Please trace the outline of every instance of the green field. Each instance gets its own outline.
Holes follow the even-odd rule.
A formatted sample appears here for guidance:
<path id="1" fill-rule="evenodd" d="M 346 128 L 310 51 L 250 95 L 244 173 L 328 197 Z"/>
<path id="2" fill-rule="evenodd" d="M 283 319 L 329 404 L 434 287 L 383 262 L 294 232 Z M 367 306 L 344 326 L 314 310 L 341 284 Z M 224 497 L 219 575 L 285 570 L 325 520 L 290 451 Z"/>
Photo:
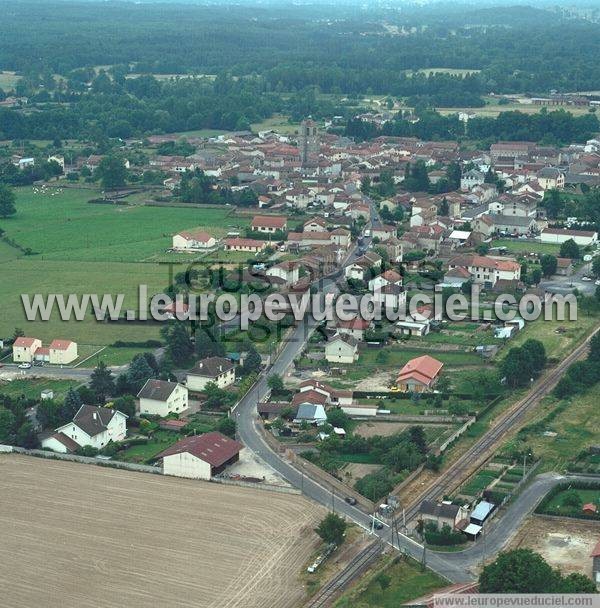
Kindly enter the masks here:
<path id="1" fill-rule="evenodd" d="M 252 131 L 256 133 L 260 131 L 272 130 L 278 133 L 288 135 L 293 135 L 298 131 L 299 125 L 296 123 L 290 123 L 286 116 L 276 114 L 270 118 L 266 119 L 259 123 L 253 123 L 251 126 Z"/>
<path id="2" fill-rule="evenodd" d="M 366 581 L 361 581 L 334 604 L 336 608 L 396 608 L 409 601 L 431 593 L 448 585 L 448 582 L 429 570 L 422 570 L 421 566 L 412 560 L 404 559 L 394 563 L 390 563 L 385 569 L 369 576 Z M 390 584 L 386 588 L 380 583 L 382 572 Z"/>
<path id="3" fill-rule="evenodd" d="M 36 192 L 31 188 L 19 188 L 17 192 L 17 215 L 3 223 L 6 236 L 25 248 L 29 248 L 43 260 L 141 262 L 163 252 L 172 245 L 172 234 L 185 229 L 202 228 L 217 237 L 223 237 L 228 231 L 228 225 L 245 226 L 249 220 L 234 218 L 230 221 L 228 217 L 231 211 L 230 207 L 216 208 L 154 207 L 139 205 L 134 206 L 103 204 L 91 204 L 86 201 L 99 196 L 98 192 L 82 189 L 64 189 L 48 188 L 46 193 Z"/>
<path id="4" fill-rule="evenodd" d="M 94 189 L 49 187 L 43 191 L 39 188 L 17 188 L 17 215 L 1 223 L 7 238 L 24 248 L 29 248 L 34 254 L 28 255 L 4 241 L 0 241 L 0 263 L 2 270 L 2 288 L 0 292 L 0 337 L 10 337 L 16 327 L 20 327 L 29 335 L 37 336 L 45 342 L 57 338 L 73 339 L 82 345 L 90 345 L 90 353 L 117 340 L 140 342 L 159 336 L 159 325 L 98 323 L 90 314 L 82 321 L 62 322 L 55 312 L 49 322 L 26 320 L 21 301 L 21 294 L 113 294 L 123 294 L 125 308 L 137 308 L 139 285 L 147 285 L 149 294 L 162 292 L 171 281 L 173 274 L 183 270 L 182 258 L 164 253 L 170 246 L 172 235 L 180 230 L 201 227 L 219 238 L 227 232 L 230 225 L 247 226 L 250 217 L 228 219 L 232 208 L 208 208 L 162 207 L 91 204 L 86 201 L 99 196 L 99 192 Z M 109 349 L 100 354 L 100 359 L 115 365 L 126 364 L 139 349 Z"/>
<path id="5" fill-rule="evenodd" d="M 49 389 L 54 391 L 54 399 L 61 400 L 66 394 L 70 387 L 75 387 L 80 383 L 68 380 L 55 380 L 44 378 L 29 378 L 24 380 L 0 381 L 0 394 L 7 395 L 13 397 L 19 397 L 23 395 L 27 398 L 35 399 L 39 399 L 41 391 Z"/>
<path id="6" fill-rule="evenodd" d="M 600 444 L 600 428 L 598 424 L 598 398 L 597 389 L 591 389 L 586 394 L 574 396 L 571 400 L 559 402 L 553 397 L 546 398 L 536 412 L 536 416 L 532 423 L 527 427 L 509 445 L 521 449 L 525 446 L 530 447 L 536 456 L 543 460 L 539 471 L 563 471 L 572 460 L 579 454 L 591 446 Z M 557 435 L 544 434 L 548 431 Z"/>
<path id="7" fill-rule="evenodd" d="M 21 77 L 17 75 L 13 72 L 7 71 L 0 71 L 0 88 L 4 90 L 5 92 L 14 89 L 15 85 L 19 81 Z"/>
<path id="8" fill-rule="evenodd" d="M 544 344 L 548 358 L 559 358 L 569 352 L 587 336 L 599 324 L 600 320 L 597 316 L 589 316 L 579 313 L 576 321 L 567 321 L 546 320 L 542 318 L 532 322 L 526 323 L 525 328 L 514 337 L 508 344 L 509 348 L 521 346 L 528 339 L 538 339 Z M 564 328 L 564 333 L 555 333 L 560 328 Z"/>
<path id="9" fill-rule="evenodd" d="M 142 463 L 147 462 L 181 438 L 179 434 L 173 432 L 160 430 L 156 432 L 150 440 L 145 444 L 139 445 L 135 445 L 114 455 L 114 460 L 127 462 Z"/>
<path id="10" fill-rule="evenodd" d="M 559 255 L 560 246 L 555 244 L 534 242 L 530 240 L 509 239 L 500 239 L 494 240 L 491 244 L 492 247 L 505 247 L 510 253 L 519 254 L 524 254 L 535 253 L 539 255 L 549 254 L 557 256 Z"/>

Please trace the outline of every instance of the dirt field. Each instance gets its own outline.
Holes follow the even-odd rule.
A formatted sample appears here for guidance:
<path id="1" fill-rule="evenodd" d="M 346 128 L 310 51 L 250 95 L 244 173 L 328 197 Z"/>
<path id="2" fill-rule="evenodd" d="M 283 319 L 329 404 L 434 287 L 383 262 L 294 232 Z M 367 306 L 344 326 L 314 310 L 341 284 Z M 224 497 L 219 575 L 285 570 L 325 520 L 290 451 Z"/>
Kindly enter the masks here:
<path id="1" fill-rule="evenodd" d="M 317 536 L 312 531 L 324 512 L 298 496 L 205 483 L 59 461 L 12 455 L 0 455 L 0 590 L 0 608 L 30 608 L 35 605 L 50 608 L 146 608 L 150 606 L 165 608 L 252 608 L 287 608 L 297 605 L 305 595 L 300 578 L 302 567 L 316 547 Z"/>
<path id="2" fill-rule="evenodd" d="M 560 569 L 563 574 L 579 572 L 591 577 L 592 571 L 592 561 L 589 555 L 597 542 L 600 535 L 600 523 L 538 516 L 529 517 L 525 524 L 511 542 L 509 548 L 529 548 L 541 554 L 549 564 Z"/>
<path id="3" fill-rule="evenodd" d="M 368 474 L 373 473 L 380 469 L 381 465 L 364 464 L 356 463 L 348 463 L 343 469 L 344 483 L 352 487 L 356 481 Z"/>
<path id="4" fill-rule="evenodd" d="M 366 438 L 378 435 L 381 436 L 390 436 L 405 430 L 409 425 L 405 423 L 387 422 L 364 422 L 359 425 L 356 430 L 356 433 Z"/>

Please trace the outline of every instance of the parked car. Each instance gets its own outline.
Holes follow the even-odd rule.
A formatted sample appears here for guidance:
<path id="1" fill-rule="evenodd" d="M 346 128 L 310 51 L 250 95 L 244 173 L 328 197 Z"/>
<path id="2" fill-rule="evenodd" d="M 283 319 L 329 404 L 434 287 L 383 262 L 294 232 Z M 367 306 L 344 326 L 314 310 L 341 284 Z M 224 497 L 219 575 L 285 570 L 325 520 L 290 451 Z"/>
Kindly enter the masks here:
<path id="1" fill-rule="evenodd" d="M 592 278 L 587 276 L 583 276 L 585 277 L 582 277 L 582 281 L 587 282 L 591 282 L 592 280 Z"/>
<path id="2" fill-rule="evenodd" d="M 357 503 L 357 502 L 356 498 L 352 497 L 346 497 L 345 500 L 345 502 L 351 505 L 356 505 Z"/>
<path id="3" fill-rule="evenodd" d="M 32 367 L 31 363 L 23 362 L 25 363 L 21 363 L 18 367 L 20 369 L 29 369 Z"/>

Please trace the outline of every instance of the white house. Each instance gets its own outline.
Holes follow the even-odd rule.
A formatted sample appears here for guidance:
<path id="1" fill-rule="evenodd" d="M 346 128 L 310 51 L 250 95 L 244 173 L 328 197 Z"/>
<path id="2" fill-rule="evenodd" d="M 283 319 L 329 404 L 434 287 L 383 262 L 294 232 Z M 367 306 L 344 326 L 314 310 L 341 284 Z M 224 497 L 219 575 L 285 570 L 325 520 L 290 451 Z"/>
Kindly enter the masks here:
<path id="1" fill-rule="evenodd" d="M 214 476 L 224 471 L 227 466 L 233 464 L 239 460 L 239 453 L 243 447 L 240 443 L 218 432 L 212 432 L 201 435 L 186 437 L 168 448 L 156 457 L 162 460 L 163 474 L 186 478 L 210 480 Z"/>
<path id="2" fill-rule="evenodd" d="M 272 266 L 266 271 L 266 275 L 270 277 L 277 277 L 289 285 L 296 283 L 299 279 L 299 267 L 296 263 L 289 261 L 284 261 Z"/>
<path id="3" fill-rule="evenodd" d="M 78 357 L 78 348 L 77 343 L 69 340 L 54 339 L 49 346 L 49 364 L 65 365 L 75 361 Z"/>
<path id="4" fill-rule="evenodd" d="M 204 231 L 183 231 L 173 236 L 172 243 L 172 248 L 176 250 L 187 251 L 209 250 L 215 247 L 217 243 L 216 239 L 208 233 Z"/>
<path id="5" fill-rule="evenodd" d="M 25 362 L 29 363 L 33 362 L 36 350 L 42 347 L 42 342 L 39 338 L 25 337 L 18 337 L 13 344 L 13 362 L 18 363 Z"/>
<path id="6" fill-rule="evenodd" d="M 56 433 L 61 433 L 76 443 L 79 447 L 89 446 L 99 449 L 103 448 L 111 441 L 115 442 L 122 441 L 126 436 L 126 421 L 128 417 L 120 411 L 104 407 L 82 405 L 71 422 L 56 429 Z M 45 445 L 42 441 L 42 447 L 52 447 Z"/>
<path id="7" fill-rule="evenodd" d="M 193 369 L 188 372 L 186 382 L 188 390 L 195 391 L 202 391 L 209 382 L 215 382 L 219 388 L 225 388 L 235 382 L 235 368 L 232 362 L 227 359 L 220 357 L 210 357 L 197 362 Z"/>
<path id="8" fill-rule="evenodd" d="M 156 415 L 164 417 L 171 413 L 181 413 L 188 408 L 188 389 L 184 386 L 176 382 L 171 382 L 154 379 L 149 379 L 142 388 L 137 396 L 139 399 L 139 413 L 143 414 Z"/>
<path id="9" fill-rule="evenodd" d="M 325 346 L 325 357 L 327 361 L 334 363 L 351 364 L 357 361 L 359 357 L 358 348 L 358 342 L 356 339 L 349 335 L 336 334 L 333 338 L 328 341 Z"/>

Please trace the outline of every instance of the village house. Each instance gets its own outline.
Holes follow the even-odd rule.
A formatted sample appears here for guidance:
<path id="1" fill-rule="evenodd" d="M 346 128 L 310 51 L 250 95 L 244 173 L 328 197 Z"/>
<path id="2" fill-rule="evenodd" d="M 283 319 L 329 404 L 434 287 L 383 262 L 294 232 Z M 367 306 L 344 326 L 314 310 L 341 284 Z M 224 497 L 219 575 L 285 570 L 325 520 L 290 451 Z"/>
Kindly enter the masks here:
<path id="1" fill-rule="evenodd" d="M 438 503 L 428 500 L 424 500 L 421 504 L 419 511 L 419 519 L 426 525 L 432 522 L 439 531 L 444 525 L 448 525 L 451 530 L 461 530 L 468 521 L 469 515 L 469 511 L 467 506 L 454 505 L 449 501 L 445 501 Z"/>
<path id="2" fill-rule="evenodd" d="M 552 167 L 546 167 L 537 172 L 537 180 L 539 184 L 544 190 L 555 189 L 563 189 L 565 185 L 565 174 L 560 169 Z"/>
<path id="3" fill-rule="evenodd" d="M 463 192 L 467 192 L 476 186 L 484 184 L 485 180 L 485 175 L 481 172 L 474 169 L 466 172 L 461 176 L 460 187 Z"/>
<path id="4" fill-rule="evenodd" d="M 312 217 L 303 224 L 303 232 L 327 232 L 327 222 L 323 218 L 319 217 Z"/>
<path id="5" fill-rule="evenodd" d="M 252 239 L 236 237 L 231 237 L 223 240 L 223 247 L 225 251 L 236 251 L 254 253 L 259 253 L 268 247 L 268 243 L 264 241 L 260 241 Z"/>
<path id="6" fill-rule="evenodd" d="M 325 357 L 328 362 L 332 363 L 347 364 L 351 364 L 357 361 L 359 357 L 358 348 L 358 342 L 353 336 L 341 334 L 336 334 L 325 344 Z"/>
<path id="7" fill-rule="evenodd" d="M 12 350 L 13 358 L 13 362 L 18 363 L 33 363 L 35 352 L 42 347 L 42 342 L 39 338 L 25 337 L 23 336 L 18 338 L 14 341 Z"/>
<path id="8" fill-rule="evenodd" d="M 294 416 L 293 423 L 298 424 L 305 423 L 319 426 L 323 424 L 327 421 L 327 417 L 324 406 L 320 404 L 306 403 L 301 403 L 298 407 Z"/>
<path id="9" fill-rule="evenodd" d="M 172 243 L 172 248 L 176 250 L 186 251 L 199 251 L 212 249 L 216 246 L 217 242 L 215 238 L 205 231 L 200 230 L 198 231 L 182 231 L 173 236 Z"/>
<path id="10" fill-rule="evenodd" d="M 396 227 L 392 225 L 381 224 L 373 226 L 372 231 L 372 237 L 380 240 L 378 241 L 384 242 L 391 238 L 396 236 Z"/>
<path id="11" fill-rule="evenodd" d="M 299 267 L 298 263 L 291 261 L 285 261 L 274 265 L 267 269 L 265 274 L 269 277 L 275 277 L 281 280 L 286 285 L 291 285 L 295 283 L 299 280 Z"/>
<path id="12" fill-rule="evenodd" d="M 341 406 L 348 405 L 353 402 L 353 392 L 348 390 L 335 389 L 325 383 L 312 379 L 310 379 L 303 382 L 299 385 L 299 390 L 301 393 L 309 391 L 314 391 L 325 395 L 327 405 Z"/>
<path id="13" fill-rule="evenodd" d="M 342 248 L 348 248 L 351 243 L 351 232 L 344 228 L 337 228 L 330 233 L 330 242 Z"/>
<path id="14" fill-rule="evenodd" d="M 513 260 L 499 259 L 473 254 L 466 254 L 450 259 L 449 270 L 454 270 L 458 268 L 466 270 L 469 274 L 471 279 L 474 283 L 481 284 L 487 288 L 492 288 L 499 279 L 511 280 L 520 280 L 521 276 L 521 267 L 519 263 Z"/>
<path id="15" fill-rule="evenodd" d="M 573 260 L 569 258 L 556 257 L 557 264 L 556 275 L 563 276 L 569 276 L 574 272 Z"/>
<path id="16" fill-rule="evenodd" d="M 172 382 L 149 378 L 137 395 L 139 402 L 139 413 L 164 417 L 172 413 L 180 414 L 188 408 L 188 389 L 184 386 L 176 382 Z"/>
<path id="17" fill-rule="evenodd" d="M 71 451 L 72 441 L 80 447 L 90 446 L 97 449 L 102 449 L 110 442 L 116 442 L 124 440 L 126 436 L 126 421 L 128 417 L 120 411 L 109 408 L 86 405 L 82 405 L 75 415 L 72 421 L 56 429 L 54 434 L 42 440 L 41 447 L 64 453 Z M 63 437 L 68 437 L 66 441 Z"/>
<path id="18" fill-rule="evenodd" d="M 285 232 L 287 229 L 287 218 L 278 216 L 255 216 L 252 221 L 251 226 L 251 231 L 266 234 L 272 234 L 276 232 Z"/>
<path id="19" fill-rule="evenodd" d="M 396 381 L 396 386 L 403 392 L 424 392 L 432 390 L 440 375 L 443 365 L 443 363 L 428 355 L 423 355 L 407 362 L 406 364 L 400 371 Z"/>
<path id="20" fill-rule="evenodd" d="M 371 322 L 358 317 L 351 320 L 343 321 L 345 320 L 338 320 L 335 324 L 336 329 L 339 334 L 352 336 L 354 338 L 358 341 L 364 341 L 365 337 L 365 332 L 370 328 Z"/>
<path id="21" fill-rule="evenodd" d="M 49 353 L 48 363 L 56 365 L 66 365 L 71 363 L 78 358 L 78 346 L 75 342 L 68 340 L 54 339 L 48 347 Z"/>
<path id="22" fill-rule="evenodd" d="M 208 480 L 221 473 L 229 466 L 239 461 L 239 453 L 244 448 L 242 444 L 216 431 L 201 435 L 187 437 L 179 441 L 157 455 L 156 460 L 162 460 L 162 468 L 163 474 L 186 478 Z"/>
<path id="23" fill-rule="evenodd" d="M 198 361 L 194 367 L 187 373 L 187 379 L 186 384 L 189 391 L 202 391 L 209 382 L 214 382 L 219 388 L 223 389 L 229 386 L 235 382 L 235 367 L 231 361 L 222 357 L 210 357 Z"/>

